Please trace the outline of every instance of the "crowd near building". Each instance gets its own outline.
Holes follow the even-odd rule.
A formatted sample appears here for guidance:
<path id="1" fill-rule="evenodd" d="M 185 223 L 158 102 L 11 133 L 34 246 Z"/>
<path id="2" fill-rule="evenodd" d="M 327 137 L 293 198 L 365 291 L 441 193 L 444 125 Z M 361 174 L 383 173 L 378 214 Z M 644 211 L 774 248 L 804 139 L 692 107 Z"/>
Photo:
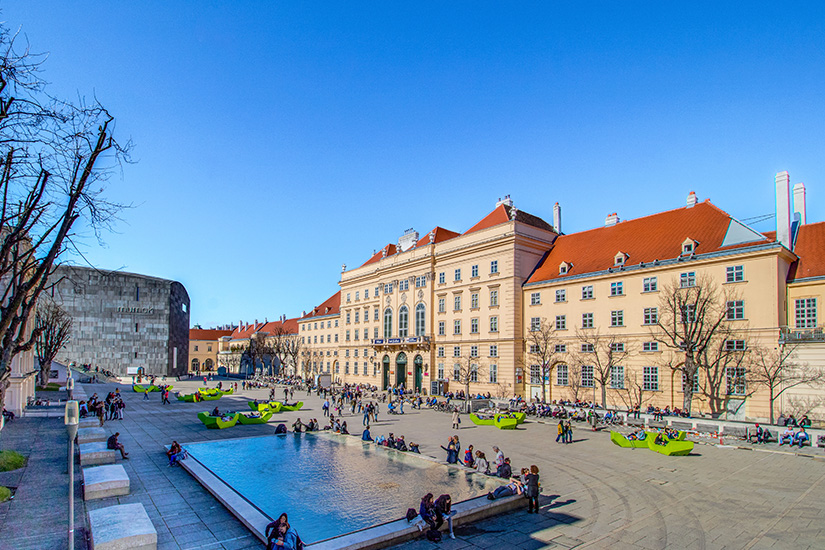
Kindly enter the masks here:
<path id="1" fill-rule="evenodd" d="M 807 224 L 804 185 L 798 182 L 791 190 L 788 172 L 776 174 L 776 231 L 760 233 L 691 192 L 681 207 L 637 219 L 621 220 L 616 212 L 607 216 L 602 227 L 567 235 L 562 231 L 560 205 L 553 207 L 552 223 L 517 208 L 508 196 L 497 202 L 494 209 L 463 233 L 437 227 L 422 235 L 410 228 L 394 243 L 387 244 L 356 268 L 342 267 L 338 292 L 298 318 L 243 324 L 219 340 L 218 359 L 242 353 L 256 336 L 266 339 L 289 337 L 299 348 L 292 357 L 281 353 L 275 369 L 308 377 L 328 372 L 336 382 L 411 389 L 431 393 L 469 388 L 471 392 L 503 397 L 602 400 L 602 390 L 608 405 L 681 408 L 688 381 L 681 375 L 686 349 L 693 347 L 689 328 L 711 320 L 678 303 L 678 296 L 702 291 L 712 298 L 718 326 L 701 360 L 706 365 L 693 380 L 694 410 L 723 414 L 730 418 L 765 418 L 769 412 L 768 386 L 757 381 L 751 367 L 758 357 L 764 362 L 772 352 L 790 364 L 814 368 L 825 366 L 825 340 L 817 317 L 825 283 L 825 222 Z M 778 411 L 805 404 L 813 411 L 825 392 L 814 384 L 801 383 L 787 390 L 774 403 Z M 223 365 L 229 373 L 248 368 L 229 360 Z"/>

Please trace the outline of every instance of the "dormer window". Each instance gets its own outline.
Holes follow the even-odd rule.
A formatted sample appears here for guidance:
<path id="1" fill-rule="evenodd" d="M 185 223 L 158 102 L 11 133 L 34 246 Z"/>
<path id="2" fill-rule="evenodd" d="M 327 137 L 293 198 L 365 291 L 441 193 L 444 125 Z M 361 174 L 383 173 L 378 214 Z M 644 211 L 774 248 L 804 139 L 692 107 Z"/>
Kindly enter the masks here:
<path id="1" fill-rule="evenodd" d="M 573 265 L 566 262 L 562 262 L 559 266 L 559 274 L 562 275 L 567 274 L 571 266 Z"/>
<path id="2" fill-rule="evenodd" d="M 692 239 L 688 238 L 682 244 L 681 251 L 681 255 L 690 255 L 694 253 L 696 248 L 697 242 Z"/>
<path id="3" fill-rule="evenodd" d="M 622 252 L 618 252 L 614 257 L 614 266 L 623 266 L 629 256 L 626 254 Z"/>

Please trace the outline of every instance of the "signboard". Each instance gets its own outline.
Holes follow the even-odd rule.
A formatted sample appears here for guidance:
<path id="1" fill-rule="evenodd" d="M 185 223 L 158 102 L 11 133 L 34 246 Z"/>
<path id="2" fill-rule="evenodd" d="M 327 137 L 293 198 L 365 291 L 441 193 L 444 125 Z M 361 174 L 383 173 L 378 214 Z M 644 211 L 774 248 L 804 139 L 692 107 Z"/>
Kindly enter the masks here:
<path id="1" fill-rule="evenodd" d="M 387 343 L 390 344 L 394 344 L 401 343 L 403 339 L 399 338 L 389 338 L 391 339 L 387 339 Z"/>
<path id="2" fill-rule="evenodd" d="M 384 339 L 374 339 L 373 341 L 373 345 L 377 345 L 384 344 Z"/>
<path id="3" fill-rule="evenodd" d="M 409 343 L 416 343 L 420 342 L 421 339 L 418 337 L 410 337 L 412 338 L 408 338 L 405 340 Z"/>
<path id="4" fill-rule="evenodd" d="M 119 306 L 116 311 L 119 313 L 144 314 L 154 314 L 154 307 L 127 307 Z"/>
<path id="5" fill-rule="evenodd" d="M 127 366 L 127 375 L 138 375 L 139 373 L 139 368 L 141 367 L 133 367 Z"/>

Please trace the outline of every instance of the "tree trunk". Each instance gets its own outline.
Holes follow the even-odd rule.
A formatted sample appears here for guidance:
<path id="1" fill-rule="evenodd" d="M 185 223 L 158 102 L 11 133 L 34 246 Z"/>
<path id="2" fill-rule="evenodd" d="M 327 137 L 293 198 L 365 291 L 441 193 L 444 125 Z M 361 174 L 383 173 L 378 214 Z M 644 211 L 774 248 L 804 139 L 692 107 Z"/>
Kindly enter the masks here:
<path id="1" fill-rule="evenodd" d="M 40 372 L 39 374 L 40 382 L 39 386 L 44 387 L 48 384 L 51 364 L 51 361 L 46 361 L 41 359 L 39 360 Z"/>
<path id="2" fill-rule="evenodd" d="M 606 386 L 603 382 L 601 385 L 601 389 L 602 407 L 605 411 L 606 409 Z"/>
<path id="3" fill-rule="evenodd" d="M 769 422 L 772 426 L 774 423 L 774 405 L 775 399 L 773 386 L 770 386 L 769 397 Z"/>
<path id="4" fill-rule="evenodd" d="M 685 362 L 683 368 L 683 372 L 685 379 L 683 386 L 684 386 L 683 399 L 683 410 L 687 415 L 691 415 L 691 410 L 693 394 L 693 384 L 696 368 L 692 355 L 686 353 L 685 358 Z"/>
<path id="5" fill-rule="evenodd" d="M 469 377 L 465 383 L 465 412 L 469 413 L 471 412 L 470 408 L 469 379 Z"/>

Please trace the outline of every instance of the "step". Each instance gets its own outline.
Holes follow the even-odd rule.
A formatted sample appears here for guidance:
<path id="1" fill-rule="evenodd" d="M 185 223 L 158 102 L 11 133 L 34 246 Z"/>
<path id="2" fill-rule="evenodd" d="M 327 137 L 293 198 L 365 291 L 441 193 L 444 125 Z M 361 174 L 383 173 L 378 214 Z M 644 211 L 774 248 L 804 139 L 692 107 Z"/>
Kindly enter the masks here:
<path id="1" fill-rule="evenodd" d="M 91 500 L 130 494 L 130 480 L 123 466 L 119 464 L 113 464 L 111 465 L 106 465 L 83 468 L 82 471 L 84 487 L 83 495 L 85 500 Z"/>
<path id="2" fill-rule="evenodd" d="M 106 464 L 115 464 L 115 450 L 109 449 L 106 442 L 93 442 L 78 445 L 80 457 L 80 462 L 81 466 L 99 465 Z"/>
<path id="3" fill-rule="evenodd" d="M 124 549 L 157 550 L 157 533 L 143 505 L 139 503 L 124 504 L 88 511 L 91 536 L 91 544 L 92 550 L 120 550 Z"/>
<path id="4" fill-rule="evenodd" d="M 77 435 L 77 440 L 78 444 L 82 444 L 96 442 L 105 442 L 108 436 L 103 428 L 95 427 L 90 428 L 83 428 L 78 430 Z"/>

